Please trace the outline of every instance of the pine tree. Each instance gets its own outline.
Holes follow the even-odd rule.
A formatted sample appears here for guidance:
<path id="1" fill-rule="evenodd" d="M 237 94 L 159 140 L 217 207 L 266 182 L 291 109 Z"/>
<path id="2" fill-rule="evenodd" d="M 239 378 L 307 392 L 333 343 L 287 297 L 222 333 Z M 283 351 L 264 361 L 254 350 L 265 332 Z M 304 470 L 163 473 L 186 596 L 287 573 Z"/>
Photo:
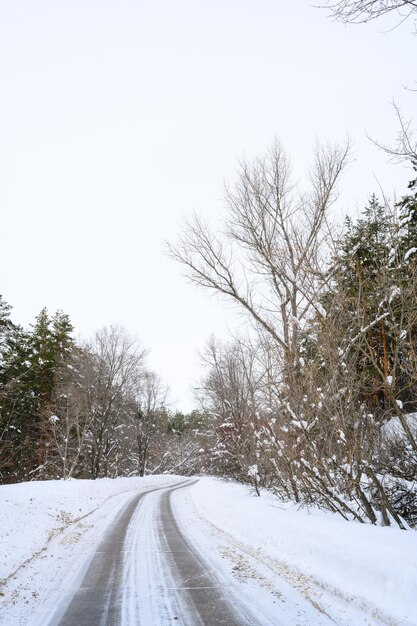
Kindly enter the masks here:
<path id="1" fill-rule="evenodd" d="M 399 260 L 406 271 L 406 275 L 415 270 L 417 257 L 417 177 L 410 181 L 408 186 L 410 193 L 404 196 L 398 204 L 399 214 L 398 251 Z M 417 175 L 417 165 L 414 169 Z"/>
<path id="2" fill-rule="evenodd" d="M 331 278 L 331 287 L 323 294 L 321 302 L 326 314 L 323 318 L 312 320 L 316 336 L 323 324 L 328 330 L 332 324 L 340 330 L 339 339 L 341 343 L 338 347 L 341 355 L 353 355 L 356 360 L 356 369 L 362 381 L 362 399 L 378 412 L 386 408 L 386 386 L 380 375 L 381 370 L 387 379 L 392 369 L 392 355 L 395 348 L 392 324 L 392 295 L 395 282 L 395 273 L 389 269 L 389 258 L 396 255 L 391 252 L 396 231 L 396 224 L 392 214 L 388 213 L 373 194 L 359 219 L 355 222 L 350 219 L 346 220 L 346 231 L 339 243 L 340 251 L 333 261 L 329 274 Z M 320 352 L 319 344 L 315 347 L 308 331 L 304 340 L 304 353 L 314 359 Z"/>
<path id="3" fill-rule="evenodd" d="M 11 306 L 7 305 L 1 307 L 1 328 L 0 397 L 0 477 L 7 481 L 23 479 L 32 468 L 35 434 L 31 417 L 37 413 L 38 402 L 33 389 L 31 374 L 31 356 L 32 352 L 30 335 L 19 326 L 14 325 L 9 318 Z"/>
<path id="4" fill-rule="evenodd" d="M 48 418 L 54 414 L 55 390 L 60 377 L 64 375 L 74 344 L 72 337 L 73 328 L 68 316 L 61 311 L 57 312 L 51 320 L 45 307 L 37 317 L 34 325 L 31 339 L 32 347 L 32 378 L 35 395 L 38 399 L 38 415 L 37 415 L 39 434 L 37 460 L 38 466 L 42 467 L 48 458 Z"/>
<path id="5" fill-rule="evenodd" d="M 4 354 L 7 350 L 8 341 L 12 327 L 12 324 L 10 318 L 10 312 L 12 307 L 4 300 L 2 295 L 0 293 L 0 384 L 4 384 L 4 381 L 2 380 L 4 363 Z"/>

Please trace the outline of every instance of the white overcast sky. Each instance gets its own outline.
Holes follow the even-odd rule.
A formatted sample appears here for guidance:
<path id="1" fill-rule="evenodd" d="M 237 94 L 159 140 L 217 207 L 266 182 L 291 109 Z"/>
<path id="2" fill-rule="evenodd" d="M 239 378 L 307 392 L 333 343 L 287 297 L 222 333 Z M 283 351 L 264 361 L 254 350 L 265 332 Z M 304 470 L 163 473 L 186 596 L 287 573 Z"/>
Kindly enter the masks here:
<path id="1" fill-rule="evenodd" d="M 303 0 L 0 0 L 0 167 L 1 253 L 0 292 L 13 307 L 13 321 L 28 325 L 44 305 L 52 312 L 60 308 L 69 314 L 79 334 L 86 337 L 101 326 L 116 322 L 126 327 L 151 349 L 150 364 L 170 385 L 174 405 L 187 410 L 193 405 L 189 385 L 200 376 L 198 353 L 211 333 L 222 336 L 237 323 L 232 310 L 185 282 L 177 265 L 164 254 L 164 240 L 175 240 L 184 216 L 195 210 L 216 223 L 223 209 L 222 185 L 234 179 L 238 158 L 262 153 L 275 135 L 281 139 L 301 177 L 316 138 L 342 140 L 348 135 L 353 139 L 354 158 L 343 184 L 340 211 L 357 211 L 380 183 L 387 193 L 403 193 L 410 175 L 404 167 L 390 165 L 366 138 L 366 133 L 388 143 L 394 141 L 397 129 L 390 103 L 394 98 L 402 107 L 406 117 L 412 117 L 417 95 L 403 89 L 417 79 L 417 41 L 410 21 L 393 30 L 395 15 L 369 25 L 343 27 Z"/>

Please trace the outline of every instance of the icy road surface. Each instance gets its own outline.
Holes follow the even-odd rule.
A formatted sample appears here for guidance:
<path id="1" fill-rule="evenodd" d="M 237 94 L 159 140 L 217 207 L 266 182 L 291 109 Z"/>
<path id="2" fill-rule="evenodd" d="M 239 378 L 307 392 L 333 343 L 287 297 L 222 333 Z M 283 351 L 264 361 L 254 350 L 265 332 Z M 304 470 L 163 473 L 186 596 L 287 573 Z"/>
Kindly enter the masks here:
<path id="1" fill-rule="evenodd" d="M 326 512 L 299 510 L 294 505 L 281 503 L 266 492 L 256 499 L 245 486 L 208 478 L 192 480 L 177 476 L 151 476 L 142 478 L 34 482 L 0 487 L 0 626 L 103 626 L 107 625 L 136 626 L 184 625 L 319 626 L 334 624 L 341 626 L 417 626 L 417 533 L 350 523 Z"/>

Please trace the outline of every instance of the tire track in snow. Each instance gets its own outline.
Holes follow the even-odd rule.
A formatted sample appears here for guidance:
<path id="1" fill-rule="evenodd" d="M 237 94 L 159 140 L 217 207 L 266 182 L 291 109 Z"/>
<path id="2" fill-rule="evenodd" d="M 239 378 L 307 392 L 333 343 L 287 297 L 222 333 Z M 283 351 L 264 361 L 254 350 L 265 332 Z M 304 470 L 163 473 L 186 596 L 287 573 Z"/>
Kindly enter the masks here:
<path id="1" fill-rule="evenodd" d="M 95 626 L 116 625 L 120 624 L 120 601 L 119 597 L 120 579 L 123 563 L 123 549 L 126 531 L 134 511 L 145 494 L 139 494 L 129 503 L 110 525 L 89 566 L 80 586 L 73 596 L 69 604 L 64 611 L 63 615 L 52 620 L 50 624 L 58 624 L 62 626 Z"/>
<path id="2" fill-rule="evenodd" d="M 237 601 L 233 602 L 226 596 L 223 583 L 211 572 L 201 556 L 189 544 L 179 529 L 171 507 L 170 496 L 173 491 L 194 484 L 188 480 L 175 486 L 150 489 L 135 496 L 109 526 L 90 563 L 79 587 L 72 596 L 61 604 L 48 626 L 167 626 L 173 624 L 184 626 L 254 626 L 257 622 L 245 616 Z"/>
<path id="3" fill-rule="evenodd" d="M 68 595 L 60 604 L 49 621 L 49 626 L 119 626 L 121 622 L 121 584 L 125 558 L 125 544 L 126 534 L 134 513 L 144 498 L 150 494 L 172 487 L 166 485 L 144 490 L 132 498 L 109 525 L 102 539 L 87 568 L 80 585 L 68 599 Z"/>
<path id="4" fill-rule="evenodd" d="M 165 539 L 171 561 L 171 570 L 174 579 L 177 583 L 173 590 L 189 607 L 188 613 L 192 617 L 183 623 L 192 626 L 199 624 L 209 626 L 254 626 L 255 622 L 252 616 L 246 615 L 239 600 L 230 595 L 222 580 L 217 575 L 215 568 L 211 568 L 199 553 L 186 538 L 180 530 L 174 515 L 171 503 L 171 499 L 174 492 L 182 487 L 179 486 L 163 493 L 160 500 L 160 520 L 162 528 L 162 535 Z"/>
<path id="5" fill-rule="evenodd" d="M 183 626 L 253 626 L 256 622 L 245 617 L 237 604 L 233 604 L 226 596 L 224 586 L 209 568 L 202 558 L 189 544 L 179 529 L 172 510 L 170 499 L 173 491 L 189 486 L 195 482 L 188 482 L 157 494 L 150 494 L 141 503 L 133 517 L 126 538 L 125 568 L 122 583 L 123 590 L 121 625 L 126 626 L 167 626 L 174 623 Z"/>
<path id="6" fill-rule="evenodd" d="M 168 574 L 164 565 L 163 550 L 158 532 L 158 527 L 156 516 L 160 494 L 149 494 L 138 506 L 133 516 L 127 532 L 125 544 L 124 567 L 122 582 L 121 623 L 125 625 L 132 624 L 159 624 L 164 626 L 176 620 L 180 609 L 166 591 L 166 581 Z"/>

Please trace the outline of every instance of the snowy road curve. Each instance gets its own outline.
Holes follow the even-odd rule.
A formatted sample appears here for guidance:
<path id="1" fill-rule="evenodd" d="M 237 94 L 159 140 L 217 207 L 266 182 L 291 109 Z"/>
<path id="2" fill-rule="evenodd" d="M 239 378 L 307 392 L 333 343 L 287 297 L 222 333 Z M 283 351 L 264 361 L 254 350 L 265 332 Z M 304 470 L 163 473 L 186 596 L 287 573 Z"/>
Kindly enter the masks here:
<path id="1" fill-rule="evenodd" d="M 187 488 L 196 483 L 195 479 L 146 490 L 128 498 L 125 504 L 112 518 L 101 541 L 84 568 L 84 574 L 76 578 L 78 587 L 65 589 L 49 620 L 41 617 L 42 626 L 94 626 L 258 626 L 326 626 L 332 624 L 357 624 L 356 616 L 337 611 L 337 617 L 332 615 L 312 597 L 302 581 L 295 580 L 276 568 L 220 529 L 212 526 L 193 509 Z"/>
<path id="2" fill-rule="evenodd" d="M 260 498 L 254 498 L 245 486 L 212 478 L 186 479 L 179 476 L 152 476 L 143 478 L 102 479 L 97 481 L 50 481 L 4 486 L 0 489 L 0 626 L 166 626 L 170 625 L 305 626 L 416 626 L 417 603 L 416 534 L 411 532 L 353 524 L 321 511 L 302 511 L 278 501 L 265 491 Z"/>
<path id="3" fill-rule="evenodd" d="M 56 626 L 128 625 L 159 626 L 167 624 L 238 626 L 257 623 L 240 613 L 238 600 L 226 595 L 224 587 L 202 557 L 186 539 L 179 528 L 171 506 L 171 498 L 174 491 L 190 485 L 190 480 L 169 489 L 157 489 L 136 495 L 110 525 L 89 566 L 80 586 L 71 597 L 64 600 L 49 624 Z"/>

